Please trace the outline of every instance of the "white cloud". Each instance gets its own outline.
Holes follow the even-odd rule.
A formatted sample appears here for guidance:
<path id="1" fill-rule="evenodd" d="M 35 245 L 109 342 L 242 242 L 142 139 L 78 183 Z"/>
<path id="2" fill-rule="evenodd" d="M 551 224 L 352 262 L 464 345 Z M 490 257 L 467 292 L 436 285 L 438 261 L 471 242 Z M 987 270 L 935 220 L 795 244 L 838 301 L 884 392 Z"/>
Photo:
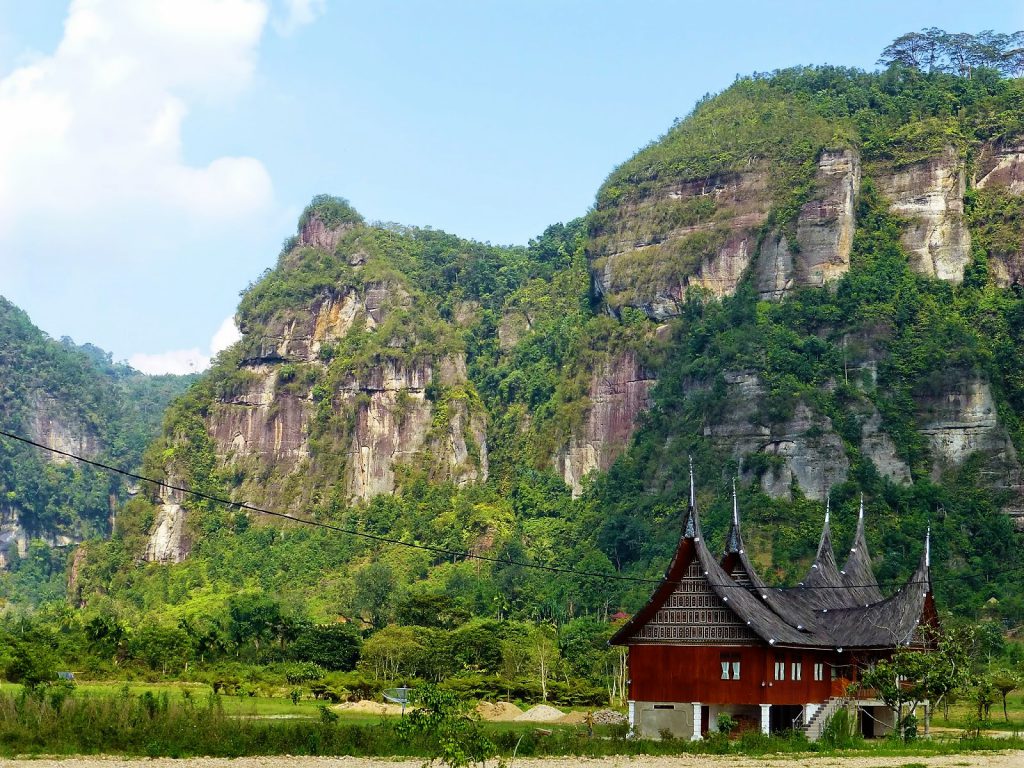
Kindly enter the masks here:
<path id="1" fill-rule="evenodd" d="M 174 350 L 156 354 L 140 353 L 129 356 L 128 364 L 137 370 L 150 375 L 168 374 L 177 374 L 182 375 L 202 371 L 210 365 L 210 357 L 197 348 L 185 350 Z"/>
<path id="2" fill-rule="evenodd" d="M 326 11 L 326 0 L 284 0 L 285 18 L 275 19 L 274 26 L 280 35 L 289 35 L 300 27 L 313 22 Z"/>
<path id="3" fill-rule="evenodd" d="M 176 212 L 185 222 L 250 216 L 266 209 L 272 201 L 272 183 L 261 161 L 250 157 L 218 157 L 207 163 L 191 164 L 183 156 L 181 127 L 191 105 L 229 98 L 249 85 L 269 10 L 265 0 L 73 0 L 65 19 L 64 34 L 55 51 L 13 71 L 0 80 L 0 238 L 40 217 L 57 216 L 89 221 L 145 206 Z"/>
<path id="4" fill-rule="evenodd" d="M 209 367 L 213 357 L 242 338 L 241 334 L 234 322 L 233 316 L 228 316 L 220 325 L 211 338 L 208 351 L 204 352 L 197 348 L 170 351 L 159 353 L 137 353 L 130 356 L 128 362 L 133 368 L 147 374 L 156 375 L 168 373 L 173 374 L 188 374 L 202 371 Z"/>
<path id="5" fill-rule="evenodd" d="M 213 336 L 210 343 L 210 349 L 212 354 L 217 354 L 241 339 L 242 336 L 234 321 L 233 316 L 228 316 L 221 324 Z"/>

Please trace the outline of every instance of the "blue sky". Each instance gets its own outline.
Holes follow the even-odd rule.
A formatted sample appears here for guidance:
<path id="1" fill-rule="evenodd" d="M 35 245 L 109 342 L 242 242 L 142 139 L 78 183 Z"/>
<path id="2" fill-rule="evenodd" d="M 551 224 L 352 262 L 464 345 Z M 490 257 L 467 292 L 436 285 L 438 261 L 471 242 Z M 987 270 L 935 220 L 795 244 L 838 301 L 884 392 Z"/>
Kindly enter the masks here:
<path id="1" fill-rule="evenodd" d="M 319 0 L 76 0 L 72 3 L 0 0 L 0 258 L 0 292 L 21 306 L 50 334 L 94 343 L 151 370 L 203 367 L 215 332 L 223 345 L 239 291 L 271 264 L 306 201 L 321 191 L 345 196 L 369 219 L 430 226 L 494 243 L 523 243 L 549 225 L 585 213 L 599 184 L 615 165 L 661 134 L 704 94 L 725 88 L 738 75 L 798 64 L 825 63 L 871 68 L 884 45 L 903 32 L 930 26 L 968 32 L 1024 29 L 1024 5 L 1018 2 L 615 2 L 550 0 L 350 3 Z"/>

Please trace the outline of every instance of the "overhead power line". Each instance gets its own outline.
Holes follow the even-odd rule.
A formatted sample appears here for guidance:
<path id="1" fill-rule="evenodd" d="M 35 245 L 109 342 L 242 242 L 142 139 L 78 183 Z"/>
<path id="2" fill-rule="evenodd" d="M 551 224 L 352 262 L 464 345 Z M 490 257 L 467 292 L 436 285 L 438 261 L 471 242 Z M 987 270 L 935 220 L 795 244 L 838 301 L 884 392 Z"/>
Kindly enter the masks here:
<path id="1" fill-rule="evenodd" d="M 100 469 L 138 481 L 148 483 L 197 498 L 235 508 L 286 520 L 296 523 L 381 543 L 425 551 L 457 559 L 475 560 L 497 564 L 605 580 L 652 584 L 664 584 L 666 579 L 634 576 L 616 573 L 604 573 L 559 566 L 540 564 L 412 542 L 300 517 L 279 511 L 262 508 L 243 501 L 235 501 L 183 486 L 178 486 L 43 444 L 20 435 L 0 430 L 0 436 Z M 829 590 L 876 586 L 872 585 L 820 585 L 796 588 L 808 590 Z M 1020 571 L 1022 566 L 1001 569 L 991 569 L 988 574 L 993 574 Z M 942 578 L 932 578 L 930 582 L 964 579 L 964 574 Z M 881 586 L 903 587 L 905 582 L 890 582 L 876 585 Z M 730 584 L 729 588 L 748 589 L 742 584 Z"/>

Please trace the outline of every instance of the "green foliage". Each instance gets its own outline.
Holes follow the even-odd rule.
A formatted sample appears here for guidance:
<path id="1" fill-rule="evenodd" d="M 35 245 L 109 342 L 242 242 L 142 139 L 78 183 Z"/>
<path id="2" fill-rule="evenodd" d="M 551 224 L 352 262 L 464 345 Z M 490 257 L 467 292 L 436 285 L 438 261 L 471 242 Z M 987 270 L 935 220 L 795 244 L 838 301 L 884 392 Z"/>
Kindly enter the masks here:
<path id="1" fill-rule="evenodd" d="M 467 715 L 467 703 L 453 694 L 429 685 L 418 688 L 415 693 L 414 707 L 398 725 L 398 733 L 408 738 L 414 736 L 427 737 L 431 745 L 431 759 L 438 759 L 450 768 L 463 768 L 471 764 L 483 764 L 497 752 L 496 745 L 484 735 L 478 720 Z"/>
<path id="2" fill-rule="evenodd" d="M 851 749 L 864 742 L 856 730 L 857 723 L 855 718 L 847 708 L 840 708 L 832 715 L 823 727 L 819 741 L 821 745 L 829 749 Z"/>
<path id="3" fill-rule="evenodd" d="M 77 346 L 68 337 L 56 342 L 32 325 L 26 314 L 0 297 L 0 401 L 0 428 L 47 443 L 78 442 L 90 457 L 118 465 L 137 467 L 144 447 L 156 432 L 167 403 L 190 383 L 188 377 L 146 377 L 122 363 L 113 364 L 109 355 L 91 345 Z M 125 485 L 120 479 L 67 460 L 59 460 L 32 447 L 0 437 L 0 499 L 5 509 L 13 510 L 29 537 L 52 538 L 62 535 L 85 538 L 108 534 L 111 497 L 127 498 Z M 63 557 L 33 546 L 27 558 L 15 558 L 9 573 L 0 573 L 0 598 L 32 604 L 58 596 L 62 590 Z M 53 438 L 37 433 L 42 424 L 56 433 Z"/>
<path id="4" fill-rule="evenodd" d="M 299 219 L 298 230 L 301 233 L 313 219 L 317 219 L 328 229 L 334 229 L 346 225 L 355 225 L 364 223 L 362 216 L 356 211 L 346 199 L 325 194 L 315 195 L 310 204 L 304 210 Z"/>
<path id="5" fill-rule="evenodd" d="M 353 669 L 359 656 L 362 639 L 358 631 L 349 624 L 329 624 L 327 625 L 312 625 L 301 630 L 291 644 L 289 650 L 292 657 L 300 661 L 315 664 L 324 669 L 333 671 L 342 670 L 347 671 Z"/>

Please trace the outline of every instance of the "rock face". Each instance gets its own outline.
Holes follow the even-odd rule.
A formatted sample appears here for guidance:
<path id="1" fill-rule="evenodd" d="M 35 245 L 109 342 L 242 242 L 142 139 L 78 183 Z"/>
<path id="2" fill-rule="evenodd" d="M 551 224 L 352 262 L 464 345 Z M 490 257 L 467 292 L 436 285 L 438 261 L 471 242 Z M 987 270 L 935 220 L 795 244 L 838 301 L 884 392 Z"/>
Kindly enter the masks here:
<path id="1" fill-rule="evenodd" d="M 862 423 L 861 436 L 861 450 L 874 464 L 880 475 L 897 484 L 908 484 L 912 481 L 909 467 L 905 461 L 897 455 L 896 447 L 890 436 L 881 430 L 881 417 L 877 411 L 873 411 L 869 417 Z"/>
<path id="2" fill-rule="evenodd" d="M 770 210 L 769 173 L 767 167 L 757 167 L 747 171 L 669 185 L 640 200 L 619 205 L 614 223 L 592 240 L 589 254 L 595 290 L 614 308 L 630 306 L 642 309 L 652 318 L 661 320 L 679 313 L 679 306 L 690 287 L 698 287 L 718 297 L 731 294 L 750 263 L 757 245 L 757 230 L 766 219 Z"/>
<path id="3" fill-rule="evenodd" d="M 311 404 L 309 397 L 278 391 L 279 372 L 275 366 L 264 364 L 248 365 L 245 369 L 250 386 L 237 394 L 225 395 L 211 410 L 208 425 L 209 432 L 219 450 L 233 458 L 256 457 L 264 461 L 290 464 L 309 455 L 308 427 Z"/>
<path id="4" fill-rule="evenodd" d="M 12 553 L 20 557 L 27 556 L 30 542 L 34 539 L 41 541 L 50 547 L 65 547 L 79 543 L 81 539 L 62 533 L 48 533 L 41 535 L 33 535 L 23 526 L 17 509 L 10 506 L 0 506 L 0 568 L 7 567 L 10 563 Z"/>
<path id="5" fill-rule="evenodd" d="M 1014 448 L 1006 432 L 999 423 L 995 403 L 988 382 L 973 376 L 966 376 L 951 383 L 944 392 L 926 399 L 922 404 L 923 424 L 921 430 L 928 438 L 933 457 L 933 473 L 938 475 L 944 467 L 960 465 L 970 455 L 980 452 L 988 455 L 992 461 L 1002 465 L 1019 466 Z"/>
<path id="6" fill-rule="evenodd" d="M 366 377 L 350 379 L 340 388 L 335 400 L 336 407 L 355 410 L 355 428 L 348 451 L 347 483 L 351 498 L 366 500 L 377 494 L 394 492 L 396 485 L 395 470 L 399 465 L 412 463 L 427 447 L 433 456 L 432 475 L 438 479 L 452 480 L 461 485 L 486 478 L 487 468 L 486 424 L 481 412 L 472 409 L 467 397 L 452 397 L 442 404 L 434 404 L 426 398 L 426 391 L 435 374 L 434 366 L 426 362 L 406 366 L 389 363 L 370 371 Z M 436 371 L 443 387 L 463 388 L 467 382 L 464 357 L 459 356 L 442 360 Z"/>
<path id="7" fill-rule="evenodd" d="M 819 287 L 839 277 L 848 270 L 855 223 L 855 200 L 860 187 L 861 171 L 859 156 L 851 150 L 824 151 L 819 161 L 813 198 L 801 207 L 795 227 L 796 248 L 791 248 L 786 236 L 778 233 L 769 236 L 763 243 L 757 259 L 755 282 L 762 298 L 779 300 L 790 288 L 802 286 Z"/>
<path id="8" fill-rule="evenodd" d="M 976 163 L 977 172 L 975 186 L 980 190 L 990 190 L 994 192 L 1007 192 L 1012 195 L 1024 195 L 1024 144 L 1007 147 L 986 145 L 979 154 Z M 990 249 L 988 253 L 989 273 L 998 285 L 1005 287 L 1024 284 L 1024 249 L 1003 243 L 998 250 Z"/>
<path id="9" fill-rule="evenodd" d="M 188 555 L 192 543 L 186 526 L 187 520 L 187 511 L 182 507 L 183 497 L 181 493 L 164 486 L 159 491 L 159 502 L 144 556 L 145 561 L 168 564 L 182 562 Z M 172 479 L 170 484 L 175 485 Z"/>
<path id="10" fill-rule="evenodd" d="M 910 224 L 903 234 L 903 243 L 909 254 L 911 267 L 922 274 L 954 282 L 962 281 L 965 267 L 970 258 L 970 235 L 963 216 L 963 202 L 966 186 L 964 165 L 955 149 L 949 146 L 941 156 L 919 163 L 898 171 L 877 174 L 878 190 L 891 201 L 893 211 L 909 220 Z"/>
<path id="11" fill-rule="evenodd" d="M 1003 510 L 1013 518 L 1018 528 L 1024 528 L 1024 472 L 1013 444 L 1004 428 L 999 421 L 995 403 L 989 384 L 976 376 L 964 375 L 955 379 L 941 392 L 925 399 L 921 404 L 922 433 L 927 436 L 932 453 L 932 475 L 937 478 L 946 470 L 960 465 L 970 456 L 980 454 L 982 463 L 979 481 L 991 487 L 1011 491 L 1012 499 Z"/>
<path id="12" fill-rule="evenodd" d="M 464 353 L 412 352 L 417 344 L 416 311 L 409 289 L 397 277 L 340 284 L 318 294 L 305 307 L 292 305 L 243 328 L 241 365 L 211 406 L 206 422 L 219 461 L 245 477 L 240 492 L 261 497 L 265 488 L 290 485 L 304 502 L 317 492 L 315 478 L 326 462 L 335 467 L 337 455 L 345 458 L 343 470 L 326 482 L 343 482 L 346 497 L 359 501 L 397 489 L 396 472 L 401 465 L 413 465 L 428 472 L 431 478 L 463 484 L 487 478 L 488 462 L 485 411 L 468 379 Z M 385 327 L 390 335 L 371 342 L 376 353 L 340 369 L 330 367 L 335 348 L 352 333 L 369 334 Z M 300 233 L 301 244 L 323 250 L 336 247 L 342 235 L 322 227 L 313 216 Z M 348 260 L 358 275 L 369 257 L 356 245 Z M 171 504 L 161 519 L 166 532 L 173 531 L 179 513 Z M 273 472 L 274 482 L 253 484 L 252 477 Z M 401 313 L 401 320 L 386 326 L 394 313 Z M 466 305 L 461 314 L 471 315 L 475 307 Z M 272 494 L 267 499 L 283 501 Z M 294 493 L 287 503 L 296 503 Z"/>
<path id="13" fill-rule="evenodd" d="M 57 450 L 93 459 L 100 451 L 100 441 L 94 431 L 89 429 L 67 411 L 56 398 L 37 392 L 31 399 L 27 424 L 29 437 L 35 441 Z M 63 464 L 73 461 L 70 458 L 53 453 L 47 453 L 47 460 L 57 464 Z"/>
<path id="14" fill-rule="evenodd" d="M 246 363 L 251 365 L 270 364 L 281 362 L 318 362 L 323 345 L 338 341 L 346 335 L 358 318 L 363 329 L 372 330 L 381 324 L 393 309 L 408 307 L 410 296 L 401 286 L 385 281 L 377 281 L 360 288 L 342 287 L 317 297 L 308 309 L 286 310 L 275 316 L 259 332 L 247 336 L 243 341 L 246 351 Z M 248 329 L 242 327 L 243 335 Z"/>
<path id="15" fill-rule="evenodd" d="M 794 287 L 822 286 L 847 272 L 855 227 L 855 205 L 863 172 L 858 154 L 851 149 L 824 150 L 819 158 L 812 198 L 801 207 L 793 230 L 768 233 L 758 247 L 758 229 L 767 219 L 772 206 L 769 168 L 756 166 L 745 172 L 665 186 L 638 200 L 618 204 L 610 221 L 592 237 L 589 252 L 594 289 L 614 311 L 624 306 L 639 308 L 657 321 L 677 314 L 688 290 L 697 287 L 716 297 L 731 295 L 749 268 L 761 298 L 778 300 Z M 869 170 L 881 193 L 891 201 L 893 211 L 909 221 L 903 239 L 913 269 L 925 275 L 960 283 L 970 255 L 970 234 L 964 219 L 965 170 L 963 161 L 952 146 L 936 157 L 896 171 L 879 165 Z M 999 151 L 988 158 L 987 173 L 978 184 L 1001 184 L 1013 190 L 1024 189 L 1024 148 Z"/>
<path id="16" fill-rule="evenodd" d="M 344 224 L 340 226 L 327 226 L 318 216 L 310 216 L 301 229 L 298 236 L 299 245 L 318 248 L 329 253 L 334 251 L 345 234 L 353 228 L 351 224 Z"/>
<path id="17" fill-rule="evenodd" d="M 572 489 L 574 497 L 581 493 L 583 478 L 592 470 L 607 470 L 626 447 L 634 431 L 638 416 L 650 406 L 650 392 L 655 382 L 653 375 L 640 366 L 633 352 L 617 354 L 605 361 L 592 378 L 589 397 L 590 406 L 582 424 L 571 436 L 568 445 L 558 452 L 553 459 L 555 469 Z"/>
<path id="18" fill-rule="evenodd" d="M 975 186 L 979 188 L 998 186 L 1007 188 L 1010 193 L 1018 195 L 1024 195 L 1024 145 L 1012 145 L 1007 147 L 1003 146 L 985 146 L 978 159 Z"/>
<path id="19" fill-rule="evenodd" d="M 759 415 L 759 405 L 765 395 L 763 385 L 757 376 L 748 372 L 734 372 L 725 375 L 730 394 L 730 407 L 717 422 L 705 427 L 705 435 L 743 464 L 756 468 L 743 470 L 748 479 L 758 479 L 765 492 L 776 498 L 790 498 L 793 484 L 797 484 L 808 498 L 823 499 L 831 485 L 846 481 L 849 467 L 842 440 L 833 430 L 831 419 L 815 414 L 803 403 L 798 404 L 791 420 L 770 428 Z"/>

